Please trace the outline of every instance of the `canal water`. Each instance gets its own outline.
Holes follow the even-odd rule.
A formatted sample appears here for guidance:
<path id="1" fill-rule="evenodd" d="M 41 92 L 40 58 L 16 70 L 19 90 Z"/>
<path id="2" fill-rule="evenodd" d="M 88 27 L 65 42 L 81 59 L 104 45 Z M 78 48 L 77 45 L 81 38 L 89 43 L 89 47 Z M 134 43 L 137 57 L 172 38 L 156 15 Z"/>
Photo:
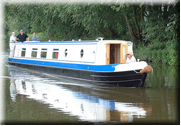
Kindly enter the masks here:
<path id="1" fill-rule="evenodd" d="M 179 67 L 157 66 L 152 64 L 154 71 L 148 75 L 145 83 L 145 87 L 141 88 L 132 88 L 110 87 L 99 86 L 92 84 L 87 84 L 83 82 L 78 82 L 57 77 L 49 74 L 31 70 L 24 69 L 8 65 L 8 54 L 4 53 L 0 55 L 4 58 L 2 65 L 4 72 L 1 78 L 3 80 L 4 100 L 2 104 L 4 105 L 4 119 L 3 124 L 179 124 L 180 115 L 179 106 L 179 89 L 180 85 L 179 80 Z"/>

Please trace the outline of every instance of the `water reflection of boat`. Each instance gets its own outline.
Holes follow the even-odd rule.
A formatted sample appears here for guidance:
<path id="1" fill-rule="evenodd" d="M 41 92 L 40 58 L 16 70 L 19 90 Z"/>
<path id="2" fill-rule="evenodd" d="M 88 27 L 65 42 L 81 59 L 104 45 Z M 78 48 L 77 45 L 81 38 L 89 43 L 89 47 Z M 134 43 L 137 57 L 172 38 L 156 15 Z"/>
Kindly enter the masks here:
<path id="1" fill-rule="evenodd" d="M 21 71 L 14 69 L 10 69 L 9 71 L 12 78 L 11 79 L 10 89 L 12 100 L 16 100 L 16 95 L 19 94 L 28 98 L 35 100 L 44 104 L 49 104 L 49 107 L 65 113 L 71 116 L 75 116 L 81 120 L 85 121 L 96 122 L 115 121 L 128 122 L 132 122 L 134 118 L 144 118 L 151 112 L 151 108 L 149 104 L 144 104 L 149 102 L 148 98 L 146 97 L 146 93 L 144 89 L 133 89 L 124 89 L 117 91 L 113 88 L 105 88 L 96 86 L 91 88 L 83 86 L 59 85 L 51 83 L 55 81 L 51 80 L 44 82 L 41 81 L 41 77 L 36 76 L 34 81 L 31 77 L 29 80 L 27 78 L 33 76 L 32 74 L 30 75 L 27 73 L 21 73 Z M 27 79 L 23 77 L 21 75 L 26 75 Z M 20 75 L 18 79 L 18 74 Z M 105 94 L 109 93 L 109 95 Z"/>

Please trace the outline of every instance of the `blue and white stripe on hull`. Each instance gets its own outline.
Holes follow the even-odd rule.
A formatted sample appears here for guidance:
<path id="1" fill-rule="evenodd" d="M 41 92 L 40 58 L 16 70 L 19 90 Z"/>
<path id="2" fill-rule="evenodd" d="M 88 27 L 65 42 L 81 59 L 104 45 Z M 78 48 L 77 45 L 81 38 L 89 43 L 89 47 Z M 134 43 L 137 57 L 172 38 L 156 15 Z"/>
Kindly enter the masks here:
<path id="1" fill-rule="evenodd" d="M 121 63 L 105 65 L 93 65 L 85 64 L 81 64 L 66 62 L 55 62 L 48 60 L 37 60 L 30 59 L 32 60 L 26 59 L 21 59 L 13 58 L 9 58 L 9 62 L 16 63 L 31 65 L 42 66 L 51 67 L 64 68 L 68 69 L 83 70 L 89 71 L 102 72 L 118 72 L 125 71 L 136 70 L 143 69 L 148 64 L 145 62 L 137 62 L 129 64 L 127 63 Z"/>
<path id="2" fill-rule="evenodd" d="M 117 64 L 103 65 L 95 65 L 79 64 L 72 63 L 58 62 L 46 61 L 36 60 L 20 59 L 13 58 L 9 58 L 9 62 L 14 63 L 24 64 L 31 65 L 42 66 L 51 67 L 64 68 L 68 69 L 83 70 L 90 71 L 105 72 L 114 72 L 115 68 L 116 65 L 119 65 Z"/>

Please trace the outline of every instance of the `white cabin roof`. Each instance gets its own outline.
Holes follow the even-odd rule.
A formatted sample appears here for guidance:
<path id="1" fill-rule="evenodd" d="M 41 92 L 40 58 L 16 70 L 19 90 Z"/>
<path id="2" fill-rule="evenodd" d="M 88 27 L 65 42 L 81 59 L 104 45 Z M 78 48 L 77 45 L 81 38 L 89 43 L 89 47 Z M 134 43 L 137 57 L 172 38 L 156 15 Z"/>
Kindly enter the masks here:
<path id="1" fill-rule="evenodd" d="M 124 43 L 131 44 L 132 42 L 131 41 L 119 40 L 102 40 L 102 42 L 106 43 L 110 43 L 111 45 L 111 43 L 113 44 L 116 43 L 114 44 L 119 43 Z M 99 42 L 101 42 L 100 40 Z"/>
<path id="2" fill-rule="evenodd" d="M 123 43 L 132 44 L 132 42 L 131 41 L 119 40 L 84 40 L 82 41 L 53 41 L 49 42 L 47 41 L 41 42 L 37 41 L 39 42 L 31 41 L 26 41 L 22 43 L 23 42 L 19 42 L 18 44 L 22 44 L 25 45 L 23 44 L 34 45 L 48 45 L 63 44 L 86 44 L 90 43 L 88 44 L 93 43 L 91 44 L 103 43 L 107 44 L 108 43 L 115 43 L 113 44 L 119 43 Z"/>

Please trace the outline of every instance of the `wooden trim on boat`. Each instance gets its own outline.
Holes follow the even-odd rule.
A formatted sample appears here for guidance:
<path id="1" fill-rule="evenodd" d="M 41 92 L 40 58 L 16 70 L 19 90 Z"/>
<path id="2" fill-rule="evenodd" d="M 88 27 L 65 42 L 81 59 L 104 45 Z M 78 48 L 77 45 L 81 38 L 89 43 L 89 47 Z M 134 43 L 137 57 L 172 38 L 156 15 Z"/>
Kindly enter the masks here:
<path id="1" fill-rule="evenodd" d="M 123 55 L 123 46 L 126 46 L 126 53 L 125 54 L 129 53 L 128 52 L 128 44 L 120 44 L 121 46 L 120 45 L 121 54 L 120 59 L 120 63 L 125 63 L 127 58 L 124 58 Z"/>
<path id="2" fill-rule="evenodd" d="M 106 64 L 110 64 L 110 43 L 109 43 L 107 44 L 106 45 Z"/>
<path id="3" fill-rule="evenodd" d="M 119 63 L 125 63 L 127 58 L 124 58 L 123 55 L 124 54 L 123 51 L 123 46 L 127 47 L 126 48 L 126 50 L 125 54 L 129 53 L 128 52 L 128 44 L 126 44 L 120 43 L 122 44 L 116 43 L 107 43 L 106 46 L 106 64 L 110 64 L 111 62 L 111 57 L 112 55 L 110 49 L 111 51 L 111 45 L 120 45 L 119 50 L 116 46 L 115 49 L 115 50 L 118 54 L 119 51 L 120 55 L 117 56 L 121 57 L 116 59 L 119 60 Z M 116 61 L 113 62 L 118 63 Z"/>

